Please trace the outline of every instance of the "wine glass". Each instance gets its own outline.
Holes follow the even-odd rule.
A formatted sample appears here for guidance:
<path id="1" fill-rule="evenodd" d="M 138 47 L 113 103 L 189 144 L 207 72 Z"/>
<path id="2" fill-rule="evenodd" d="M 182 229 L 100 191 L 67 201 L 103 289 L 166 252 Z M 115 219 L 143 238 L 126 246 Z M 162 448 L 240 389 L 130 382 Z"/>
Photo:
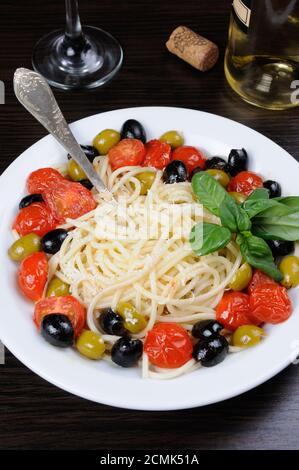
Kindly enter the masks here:
<path id="1" fill-rule="evenodd" d="M 103 85 L 113 78 L 113 77 L 121 67 L 123 56 L 122 48 L 116 39 L 107 32 L 98 28 L 89 26 L 84 26 L 82 30 L 78 8 L 78 4 L 77 0 L 65 0 L 66 8 L 66 26 L 65 31 L 61 30 L 54 31 L 42 37 L 36 45 L 33 52 L 32 61 L 34 69 L 42 75 L 48 82 L 52 86 L 66 90 L 75 89 L 90 89 Z"/>

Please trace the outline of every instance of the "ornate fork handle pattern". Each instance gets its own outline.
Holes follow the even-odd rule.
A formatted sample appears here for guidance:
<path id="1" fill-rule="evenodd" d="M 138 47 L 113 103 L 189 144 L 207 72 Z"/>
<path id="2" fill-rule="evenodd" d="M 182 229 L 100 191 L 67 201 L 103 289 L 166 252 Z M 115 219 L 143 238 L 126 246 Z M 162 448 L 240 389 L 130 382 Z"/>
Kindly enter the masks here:
<path id="1" fill-rule="evenodd" d="M 100 177 L 97 174 L 76 140 L 69 127 L 46 80 L 42 76 L 35 72 L 25 68 L 18 68 L 14 75 L 14 89 L 16 96 L 21 103 L 48 131 L 56 139 L 81 167 L 95 187 L 99 191 L 108 191 Z"/>

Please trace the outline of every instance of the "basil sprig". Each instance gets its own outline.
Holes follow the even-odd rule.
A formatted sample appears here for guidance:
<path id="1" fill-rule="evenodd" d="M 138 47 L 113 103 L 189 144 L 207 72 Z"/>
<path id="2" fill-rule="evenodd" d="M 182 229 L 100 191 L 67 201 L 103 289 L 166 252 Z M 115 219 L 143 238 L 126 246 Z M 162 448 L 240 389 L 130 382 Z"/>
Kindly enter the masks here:
<path id="1" fill-rule="evenodd" d="M 282 279 L 282 275 L 274 263 L 274 259 L 271 251 L 264 239 L 299 240 L 299 197 L 278 198 L 270 199 L 268 191 L 262 188 L 255 190 L 240 207 L 237 203 L 215 179 L 205 172 L 198 172 L 192 179 L 192 188 L 200 203 L 213 214 L 220 217 L 222 225 L 200 223 L 193 228 L 190 235 L 191 246 L 195 253 L 201 256 L 214 252 L 226 246 L 231 239 L 232 233 L 238 234 L 236 240 L 240 247 L 241 252 L 246 261 L 252 266 L 261 270 L 269 275 L 274 279 L 278 281 Z"/>

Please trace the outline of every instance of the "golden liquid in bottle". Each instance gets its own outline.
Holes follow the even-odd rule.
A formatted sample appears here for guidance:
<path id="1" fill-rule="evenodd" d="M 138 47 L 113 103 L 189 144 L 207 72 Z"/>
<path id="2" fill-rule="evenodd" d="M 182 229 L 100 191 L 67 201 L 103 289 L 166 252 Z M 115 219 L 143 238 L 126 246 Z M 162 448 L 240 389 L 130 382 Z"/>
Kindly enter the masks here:
<path id="1" fill-rule="evenodd" d="M 294 82 L 299 79 L 299 0 L 251 0 L 251 17 L 248 29 L 242 27 L 233 14 L 231 18 L 228 44 L 225 59 L 225 73 L 230 86 L 246 101 L 260 107 L 277 110 L 286 109 L 299 105 L 299 92 L 295 98 L 294 93 L 299 87 L 299 83 Z"/>

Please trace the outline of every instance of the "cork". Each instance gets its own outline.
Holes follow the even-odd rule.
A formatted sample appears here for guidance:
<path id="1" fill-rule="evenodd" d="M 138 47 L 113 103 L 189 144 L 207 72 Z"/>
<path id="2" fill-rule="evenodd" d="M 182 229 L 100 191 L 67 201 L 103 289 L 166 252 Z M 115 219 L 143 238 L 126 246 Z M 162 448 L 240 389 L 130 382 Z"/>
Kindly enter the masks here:
<path id="1" fill-rule="evenodd" d="M 178 26 L 171 34 L 166 44 L 167 49 L 174 54 L 200 71 L 204 72 L 212 68 L 217 62 L 219 55 L 219 50 L 217 45 L 185 26 Z"/>

